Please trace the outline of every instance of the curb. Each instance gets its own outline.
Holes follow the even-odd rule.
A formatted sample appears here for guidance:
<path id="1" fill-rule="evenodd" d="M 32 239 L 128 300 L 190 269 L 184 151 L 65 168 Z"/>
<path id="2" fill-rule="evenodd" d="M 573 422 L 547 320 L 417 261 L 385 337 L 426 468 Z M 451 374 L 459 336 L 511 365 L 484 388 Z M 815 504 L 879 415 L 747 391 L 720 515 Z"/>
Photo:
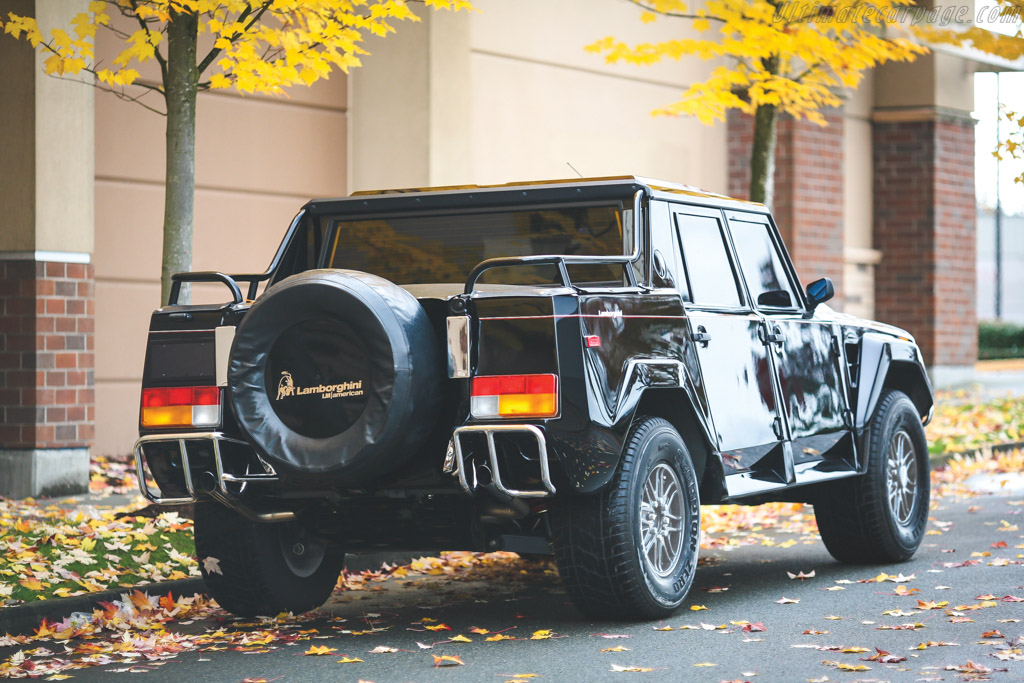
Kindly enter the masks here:
<path id="1" fill-rule="evenodd" d="M 51 622 L 58 622 L 75 612 L 91 612 L 102 602 L 110 602 L 121 599 L 121 595 L 136 590 L 153 595 L 166 595 L 169 591 L 176 599 L 182 595 L 207 594 L 205 582 L 200 576 L 187 579 L 121 587 L 77 596 L 39 601 L 0 609 L 0 634 L 17 635 L 27 634 L 37 629 L 44 618 Z M 354 553 L 346 555 L 345 569 L 350 571 L 377 570 L 385 562 L 392 564 L 407 564 L 423 553 L 378 552 L 374 553 Z"/>
<path id="2" fill-rule="evenodd" d="M 992 444 L 977 448 L 963 451 L 952 452 L 948 451 L 938 454 L 933 454 L 928 457 L 932 466 L 940 466 L 945 464 L 957 456 L 965 458 L 1006 452 L 1024 448 L 1024 441 L 1016 441 L 997 444 Z"/>
<path id="3" fill-rule="evenodd" d="M 100 602 L 110 602 L 121 599 L 122 594 L 136 590 L 153 595 L 165 595 L 169 592 L 176 598 L 183 595 L 206 594 L 206 587 L 202 578 L 194 577 L 189 579 L 161 582 L 113 589 L 77 596 L 41 601 L 0 609 L 0 634 L 15 635 L 27 634 L 37 629 L 44 618 L 51 622 L 60 621 L 75 612 L 92 612 Z"/>

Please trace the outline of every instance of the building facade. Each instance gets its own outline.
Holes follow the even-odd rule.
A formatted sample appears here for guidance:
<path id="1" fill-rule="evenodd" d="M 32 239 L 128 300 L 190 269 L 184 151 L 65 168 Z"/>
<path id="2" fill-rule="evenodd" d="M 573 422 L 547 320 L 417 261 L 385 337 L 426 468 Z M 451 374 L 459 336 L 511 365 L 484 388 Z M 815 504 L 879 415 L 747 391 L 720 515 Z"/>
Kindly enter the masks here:
<path id="1" fill-rule="evenodd" d="M 262 271 L 294 213 L 307 199 L 375 188 L 500 182 L 566 177 L 635 174 L 694 184 L 713 191 L 745 196 L 751 121 L 740 114 L 709 128 L 690 118 L 652 118 L 650 111 L 673 100 L 714 65 L 691 59 L 645 67 L 606 64 L 582 47 L 608 34 L 630 41 L 655 41 L 686 34 L 675 21 L 641 24 L 636 7 L 621 0 L 477 0 L 478 12 L 428 14 L 421 23 L 400 25 L 397 35 L 370 40 L 363 67 L 277 98 L 220 92 L 200 94 L 198 105 L 194 269 L 239 272 Z M 0 218 L 0 494 L 13 497 L 79 490 L 87 479 L 88 455 L 128 455 L 136 435 L 140 383 L 149 313 L 158 306 L 164 166 L 162 117 L 88 86 L 44 75 L 40 57 L 23 43 L 0 37 L 0 196 L 5 210 Z M 938 377 L 966 372 L 975 362 L 975 242 L 972 62 L 960 56 L 934 53 L 908 65 L 889 65 L 871 73 L 822 126 L 784 118 L 780 125 L 775 213 L 804 282 L 831 276 L 846 312 L 891 321 L 914 333 Z M 87 4 L 79 0 L 0 0 L 0 11 L 35 15 L 43 25 L 61 26 Z M 98 58 L 109 62 L 118 52 L 112 35 L 100 32 Z M 219 296 L 215 288 L 194 296 Z"/>

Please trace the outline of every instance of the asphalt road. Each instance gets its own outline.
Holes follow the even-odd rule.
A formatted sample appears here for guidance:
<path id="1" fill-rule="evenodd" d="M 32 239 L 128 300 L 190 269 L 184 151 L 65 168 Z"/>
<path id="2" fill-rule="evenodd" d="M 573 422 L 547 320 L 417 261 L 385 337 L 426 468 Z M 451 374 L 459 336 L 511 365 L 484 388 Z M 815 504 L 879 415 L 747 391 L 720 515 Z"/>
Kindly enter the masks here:
<path id="1" fill-rule="evenodd" d="M 912 561 L 896 566 L 844 566 L 833 561 L 819 541 L 797 535 L 773 534 L 775 541 L 796 540 L 790 547 L 752 545 L 706 552 L 688 603 L 676 616 L 661 623 L 589 622 L 572 608 L 554 576 L 537 581 L 468 582 L 431 578 L 412 588 L 390 580 L 383 591 L 339 594 L 324 608 L 334 618 L 301 627 L 318 629 L 322 637 L 253 655 L 227 651 L 185 653 L 144 674 L 144 680 L 240 681 L 247 678 L 287 681 L 505 681 L 517 674 L 536 674 L 538 681 L 642 680 L 647 681 L 897 681 L 1024 680 L 1024 660 L 1002 661 L 991 656 L 1001 644 L 1024 634 L 1024 602 L 1002 602 L 1004 595 L 1024 596 L 1024 565 L 1001 563 L 1024 557 L 1024 475 L 976 479 L 973 488 L 989 490 L 979 495 L 943 498 L 933 512 L 926 542 Z M 76 681 L 106 681 L 133 674 L 109 672 L 122 666 L 70 671 Z M 525 639 L 545 628 L 556 637 L 488 642 L 470 630 L 475 626 Z M 995 670 L 986 676 L 975 677 L 943 667 L 968 665 L 968 661 Z M 432 655 L 458 655 L 466 665 L 435 669 Z M 882 649 L 908 660 L 889 664 L 861 660 Z M 914 576 L 908 582 L 857 583 L 884 573 Z M 451 631 L 428 632 L 420 622 L 426 616 L 451 626 Z M 301 656 L 310 645 L 337 648 L 332 656 Z M 991 606 L 946 613 L 951 607 L 979 605 L 985 593 L 996 597 Z M 174 627 L 196 633 L 218 626 L 212 621 Z M 416 642 L 429 645 L 461 633 L 474 642 L 450 642 L 423 649 Z M 918 610 L 918 601 L 949 601 L 945 609 Z M 737 621 L 760 622 L 766 630 L 744 632 Z M 846 672 L 827 662 L 868 666 L 869 670 Z M 804 581 L 789 579 L 787 572 L 814 572 L 815 577 Z M 831 646 L 871 649 L 862 653 L 817 649 Z M 653 669 L 645 672 L 615 672 L 612 665 Z M 385 630 L 362 635 L 342 633 L 371 626 Z M 878 627 L 920 623 L 918 629 L 882 630 Z M 371 654 L 377 646 L 397 648 L 397 653 Z M 978 564 L 955 568 L 943 564 L 970 560 Z M 360 663 L 339 664 L 342 655 L 364 660 Z M 912 649 L 930 641 L 956 644 Z M 888 616 L 882 612 L 897 609 L 912 615 Z M 800 602 L 778 605 L 783 596 Z M 1005 638 L 981 636 L 998 630 Z M 629 651 L 601 652 L 620 645 Z M 691 611 L 691 605 L 705 605 L 707 610 Z M 1001 540 L 1007 548 L 992 548 Z"/>

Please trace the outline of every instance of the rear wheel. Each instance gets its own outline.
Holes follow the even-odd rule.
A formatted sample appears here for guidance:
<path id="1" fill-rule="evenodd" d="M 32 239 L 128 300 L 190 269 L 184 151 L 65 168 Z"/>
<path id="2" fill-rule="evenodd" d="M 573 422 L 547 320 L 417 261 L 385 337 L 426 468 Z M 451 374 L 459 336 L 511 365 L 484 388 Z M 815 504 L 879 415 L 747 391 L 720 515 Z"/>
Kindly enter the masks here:
<path id="1" fill-rule="evenodd" d="M 929 466 L 927 442 L 918 412 L 909 398 L 900 391 L 887 391 L 882 397 L 870 424 L 867 445 L 868 471 L 863 476 L 829 484 L 813 507 L 824 545 L 834 558 L 843 562 L 868 564 L 906 561 L 915 553 L 924 537 L 930 498 Z"/>
<path id="2" fill-rule="evenodd" d="M 248 520 L 233 511 L 212 503 L 203 503 L 196 506 L 195 525 L 195 543 L 202 573 L 210 593 L 222 608 L 240 616 L 272 616 L 283 612 L 302 613 L 317 608 L 327 600 L 334 588 L 343 565 L 344 555 L 340 548 L 328 545 L 310 535 L 302 525 L 296 522 L 280 523 L 259 523 Z"/>
<path id="3" fill-rule="evenodd" d="M 567 500 L 552 510 L 552 528 L 558 569 L 574 603 L 582 613 L 595 618 L 643 619 L 668 617 L 684 600 L 692 584 L 697 564 L 700 516 L 696 474 L 684 442 L 673 426 L 663 418 L 639 418 L 631 431 L 615 479 L 598 495 Z"/>

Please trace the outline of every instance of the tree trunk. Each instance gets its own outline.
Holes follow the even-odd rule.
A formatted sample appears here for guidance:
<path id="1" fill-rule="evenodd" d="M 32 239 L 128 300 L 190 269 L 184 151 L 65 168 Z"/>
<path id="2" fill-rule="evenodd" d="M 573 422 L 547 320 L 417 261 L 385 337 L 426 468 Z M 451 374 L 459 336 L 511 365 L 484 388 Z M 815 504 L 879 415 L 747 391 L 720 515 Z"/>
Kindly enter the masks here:
<path id="1" fill-rule="evenodd" d="M 778 111 L 775 105 L 759 105 L 755 113 L 753 141 L 750 164 L 751 171 L 750 192 L 750 200 L 762 203 L 772 208 L 774 197 L 774 178 L 777 135 L 777 125 Z"/>
<path id="2" fill-rule="evenodd" d="M 750 163 L 751 175 L 749 195 L 751 201 L 762 203 L 772 209 L 774 197 L 774 179 L 777 133 L 778 108 L 774 105 L 762 104 L 756 108 L 754 119 L 754 129 Z M 779 67 L 777 56 L 762 59 L 762 64 L 765 70 L 772 74 L 777 74 Z"/>
<path id="3" fill-rule="evenodd" d="M 196 58 L 197 50 L 198 16 L 194 13 L 180 13 L 173 10 L 168 27 L 167 68 L 165 80 L 166 116 L 166 163 L 165 202 L 161 283 L 161 304 L 168 302 L 172 274 L 191 270 L 193 241 L 196 100 L 198 79 Z M 179 299 L 179 303 L 189 303 L 189 293 L 186 284 Z"/>

